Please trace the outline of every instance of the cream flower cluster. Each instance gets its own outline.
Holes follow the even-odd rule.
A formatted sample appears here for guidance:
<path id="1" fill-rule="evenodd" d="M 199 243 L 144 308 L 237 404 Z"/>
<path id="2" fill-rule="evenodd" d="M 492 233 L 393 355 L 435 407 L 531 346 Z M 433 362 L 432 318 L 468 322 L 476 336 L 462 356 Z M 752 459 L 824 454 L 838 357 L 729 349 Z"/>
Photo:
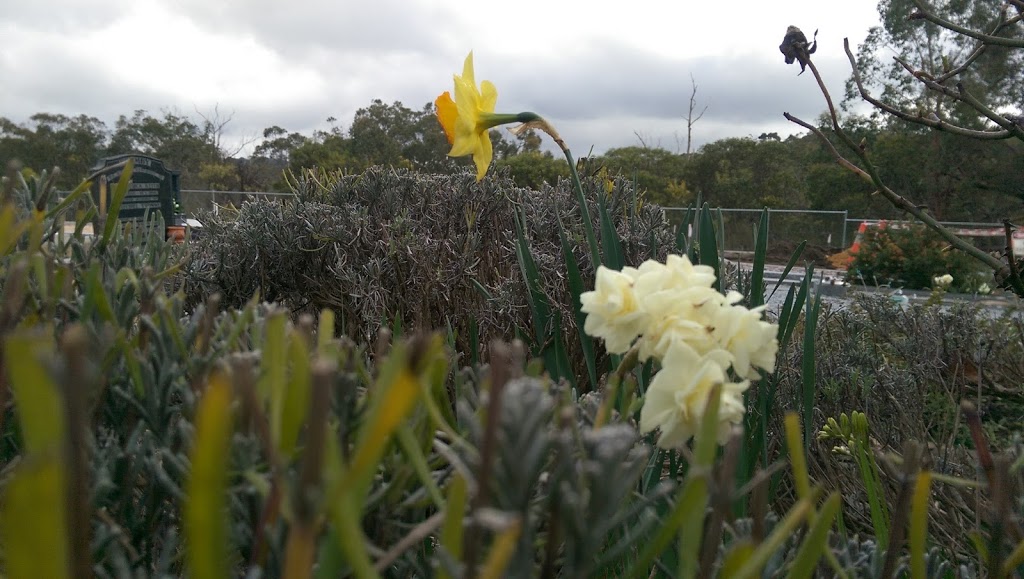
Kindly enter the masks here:
<path id="1" fill-rule="evenodd" d="M 725 296 L 712 287 L 716 279 L 712 267 L 692 264 L 686 256 L 670 255 L 664 263 L 648 259 L 639 268 L 627 267 L 617 272 L 602 266 L 598 268 L 594 290 L 581 294 L 582 311 L 587 314 L 584 328 L 587 334 L 604 340 L 609 353 L 623 353 L 636 346 L 641 360 L 655 358 L 662 366 L 649 385 L 641 412 L 640 429 L 646 433 L 658 428 L 662 432 L 657 444 L 664 448 L 678 447 L 686 443 L 698 429 L 710 391 L 717 383 L 722 385 L 718 435 L 721 442 L 727 438 L 732 427 L 740 423 L 744 412 L 742 394 L 759 375 L 758 369 L 774 372 L 777 349 L 777 325 L 762 321 L 762 308 L 748 309 L 737 303 L 743 297 L 734 291 Z M 729 369 L 739 382 L 732 381 Z"/>

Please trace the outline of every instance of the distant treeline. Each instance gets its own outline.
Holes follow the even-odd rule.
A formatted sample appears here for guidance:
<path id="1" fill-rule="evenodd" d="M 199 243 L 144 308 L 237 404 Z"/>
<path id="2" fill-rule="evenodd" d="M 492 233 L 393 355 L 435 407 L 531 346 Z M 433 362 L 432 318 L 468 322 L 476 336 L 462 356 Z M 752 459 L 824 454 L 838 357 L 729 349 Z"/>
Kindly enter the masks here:
<path id="1" fill-rule="evenodd" d="M 183 188 L 243 191 L 286 190 L 285 172 L 311 167 L 358 172 L 374 165 L 390 165 L 434 173 L 464 171 L 470 164 L 468 160 L 447 158 L 448 144 L 429 104 L 419 110 L 376 100 L 358 111 L 347 126 L 335 123 L 332 129 L 307 135 L 276 126 L 266 128 L 260 137 L 231 151 L 224 143 L 224 131 L 231 119 L 217 114 L 195 118 L 168 111 L 156 116 L 143 110 L 119 118 L 112 128 L 95 117 L 38 113 L 22 124 L 0 117 L 0 161 L 16 160 L 32 170 L 61 167 L 60 186 L 69 189 L 88 175 L 89 168 L 104 156 L 132 152 L 154 155 L 181 172 Z M 847 210 L 856 216 L 898 217 L 889 204 L 872 193 L 872 187 L 838 165 L 813 135 L 781 138 L 775 133 L 715 141 L 688 155 L 654 147 L 626 146 L 587 159 L 583 168 L 589 172 L 601 171 L 634 179 L 649 201 L 673 207 L 691 203 L 699 192 L 710 204 L 724 207 Z M 872 155 L 890 186 L 944 220 L 987 221 L 1021 216 L 1024 197 L 1024 146 L 1017 142 L 988 143 L 891 123 L 885 127 L 867 119 L 848 125 Z M 541 137 L 529 132 L 517 138 L 493 130 L 496 171 L 506 171 L 519 185 L 537 188 L 569 174 L 564 160 L 541 149 Z"/>

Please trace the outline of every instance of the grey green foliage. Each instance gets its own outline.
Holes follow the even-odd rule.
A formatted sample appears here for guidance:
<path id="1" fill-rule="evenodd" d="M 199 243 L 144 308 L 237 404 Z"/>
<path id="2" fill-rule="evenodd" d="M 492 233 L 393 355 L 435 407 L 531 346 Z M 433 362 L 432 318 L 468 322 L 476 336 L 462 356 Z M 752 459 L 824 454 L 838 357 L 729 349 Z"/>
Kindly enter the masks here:
<path id="1" fill-rule="evenodd" d="M 586 249 L 581 216 L 567 180 L 538 191 L 516 187 L 508 178 L 489 178 L 477 184 L 471 174 L 433 175 L 376 167 L 358 175 L 304 173 L 293 182 L 295 198 L 279 203 L 254 202 L 243 204 L 236 213 L 204 216 L 204 235 L 196 242 L 186 272 L 186 292 L 192 305 L 215 292 L 223 295 L 224 305 L 241 306 L 259 291 L 261 299 L 280 302 L 294 311 L 316 312 L 325 307 L 336 311 L 343 332 L 357 341 L 370 341 L 381 324 L 400 320 L 404 329 L 453 327 L 459 351 L 469 351 L 472 321 L 481 344 L 492 338 L 509 339 L 532 332 L 527 286 L 517 260 L 514 219 L 517 210 L 525 220 L 525 234 L 539 273 L 539 289 L 560 317 L 565 344 L 577 344 L 575 314 L 567 302 L 569 293 L 559 232 L 561 221 L 586 287 L 593 284 L 595 266 Z M 593 178 L 584 183 L 592 214 L 585 216 L 598 227 L 596 197 L 605 197 L 609 214 L 616 227 L 627 262 L 636 264 L 651 256 L 663 258 L 672 245 L 672 233 L 657 206 L 646 205 L 632 209 L 635 195 L 628 181 Z M 580 365 L 584 358 L 574 349 L 567 357 Z"/>

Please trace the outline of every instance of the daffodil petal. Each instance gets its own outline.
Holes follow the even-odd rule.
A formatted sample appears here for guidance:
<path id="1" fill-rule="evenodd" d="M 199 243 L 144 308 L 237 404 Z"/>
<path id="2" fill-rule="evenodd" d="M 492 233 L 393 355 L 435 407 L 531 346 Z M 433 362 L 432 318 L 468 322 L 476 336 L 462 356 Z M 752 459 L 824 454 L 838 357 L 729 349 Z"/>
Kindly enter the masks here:
<path id="1" fill-rule="evenodd" d="M 462 78 L 471 85 L 475 85 L 473 55 L 471 50 L 464 61 L 464 67 L 463 71 Z"/>
<path id="2" fill-rule="evenodd" d="M 480 89 L 480 109 L 485 112 L 493 112 L 496 107 L 496 103 L 498 95 L 496 87 L 494 86 L 492 82 L 486 80 L 481 82 Z"/>
<path id="3" fill-rule="evenodd" d="M 458 110 L 456 104 L 447 90 L 435 100 L 436 114 L 443 129 L 450 145 L 454 143 L 455 137 L 455 128 L 458 117 Z"/>
<path id="4" fill-rule="evenodd" d="M 478 150 L 473 156 L 477 169 L 477 181 L 482 180 L 490 165 L 493 157 L 493 149 L 489 134 L 485 131 L 480 138 L 480 145 Z"/>

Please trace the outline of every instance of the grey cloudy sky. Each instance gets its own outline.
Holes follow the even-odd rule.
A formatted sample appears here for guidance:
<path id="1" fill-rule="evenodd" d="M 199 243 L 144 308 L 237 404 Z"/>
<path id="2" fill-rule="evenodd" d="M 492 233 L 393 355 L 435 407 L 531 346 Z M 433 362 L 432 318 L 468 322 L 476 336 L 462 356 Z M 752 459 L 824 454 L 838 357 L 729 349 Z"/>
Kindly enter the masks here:
<path id="1" fill-rule="evenodd" d="M 325 119 L 334 116 L 344 129 L 356 110 L 376 98 L 418 109 L 449 88 L 468 51 L 474 51 L 477 80 L 489 79 L 499 88 L 498 112 L 534 111 L 549 119 L 576 152 L 639 144 L 639 136 L 649 145 L 675 150 L 685 148 L 685 121 L 692 74 L 698 84 L 697 103 L 708 110 L 694 130 L 695 146 L 724 137 L 799 132 L 781 116 L 785 110 L 811 121 L 825 108 L 810 72 L 797 78 L 798 67 L 785 65 L 777 47 L 789 23 L 819 34 L 816 61 L 837 99 L 850 70 L 841 43 L 847 36 L 855 47 L 878 20 L 874 0 L 793 0 L 772 3 L 750 0 L 693 3 L 664 0 L 521 0 L 501 3 L 452 0 L 92 0 L 35 0 L 0 3 L 0 115 L 22 123 L 35 112 L 93 115 L 112 125 L 118 116 L 142 108 L 154 113 L 170 108 L 196 117 L 196 111 L 234 113 L 228 136 L 235 139 L 255 136 L 271 124 L 307 134 L 330 126 Z"/>

